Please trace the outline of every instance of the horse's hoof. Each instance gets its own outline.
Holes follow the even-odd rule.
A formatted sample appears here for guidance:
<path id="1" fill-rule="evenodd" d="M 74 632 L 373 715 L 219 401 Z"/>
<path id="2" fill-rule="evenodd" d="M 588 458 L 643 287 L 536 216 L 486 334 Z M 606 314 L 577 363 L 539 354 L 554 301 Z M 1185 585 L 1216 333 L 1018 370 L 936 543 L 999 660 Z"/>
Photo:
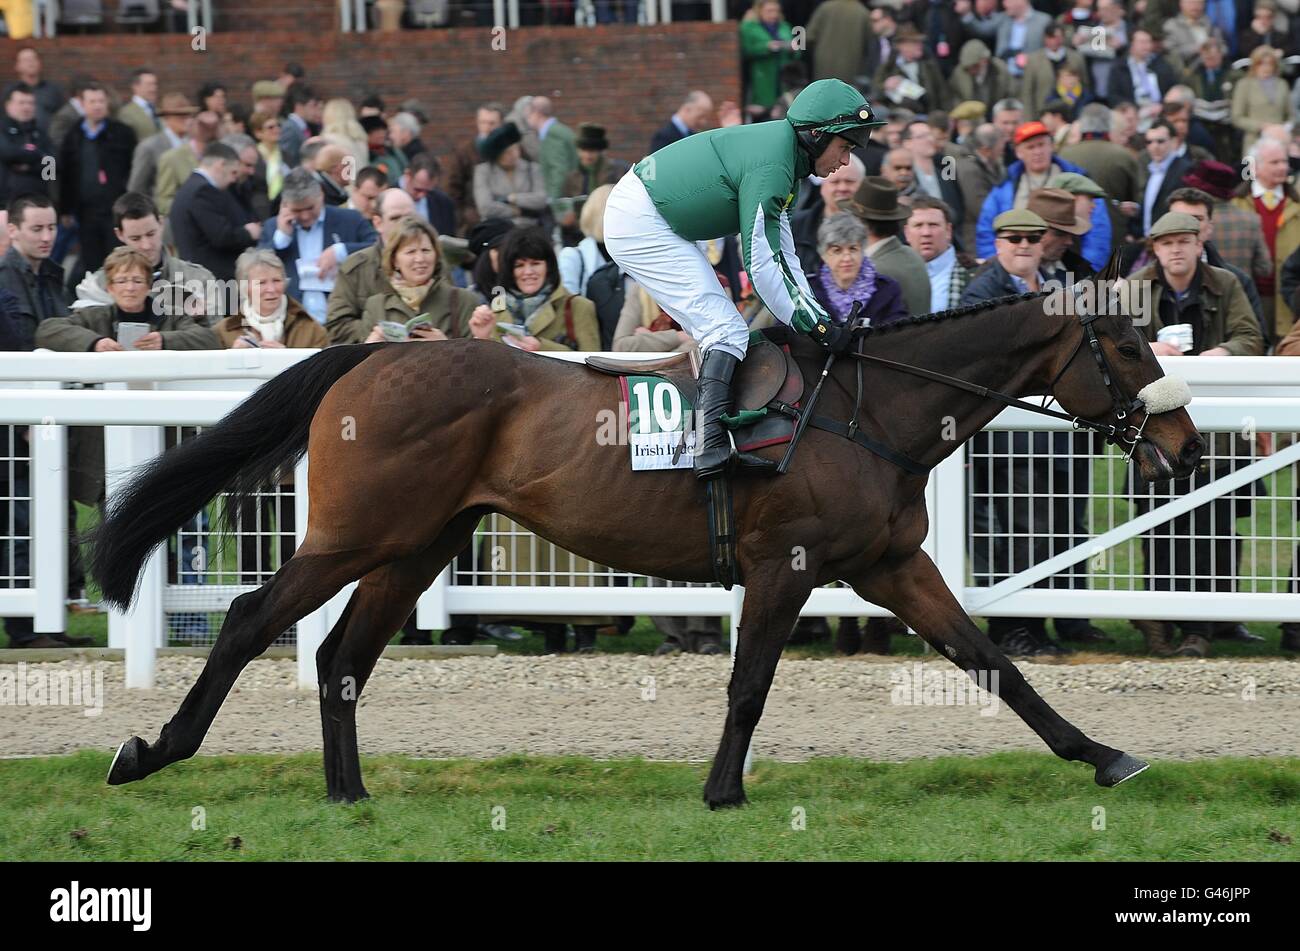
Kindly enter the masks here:
<path id="1" fill-rule="evenodd" d="M 107 777 L 107 784 L 112 785 L 120 785 L 142 778 L 141 762 L 142 754 L 147 748 L 147 744 L 139 736 L 134 736 L 121 744 L 112 762 Z"/>
<path id="2" fill-rule="evenodd" d="M 1146 770 L 1149 764 L 1126 753 L 1121 754 L 1105 767 L 1098 767 L 1095 777 L 1096 783 L 1103 787 L 1114 787 Z"/>
<path id="3" fill-rule="evenodd" d="M 736 808 L 747 805 L 747 798 L 743 790 L 733 794 L 714 796 L 706 793 L 704 798 L 711 811 L 727 808 Z"/>

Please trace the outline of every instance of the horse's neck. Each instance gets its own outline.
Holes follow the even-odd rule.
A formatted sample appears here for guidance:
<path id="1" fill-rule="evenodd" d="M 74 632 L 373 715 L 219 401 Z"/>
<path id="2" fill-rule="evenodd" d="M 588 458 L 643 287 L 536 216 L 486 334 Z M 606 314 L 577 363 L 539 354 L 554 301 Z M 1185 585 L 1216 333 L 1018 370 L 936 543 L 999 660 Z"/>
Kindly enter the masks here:
<path id="1" fill-rule="evenodd" d="M 936 321 L 935 325 L 900 330 L 892 340 L 882 335 L 879 346 L 872 346 L 869 352 L 946 374 L 1017 398 L 1042 391 L 1049 384 L 1058 335 L 1064 330 L 1061 320 L 1044 314 L 1041 298 L 982 313 Z M 880 373 L 888 375 L 889 401 L 897 404 L 892 416 L 900 425 L 890 427 L 894 446 L 916 461 L 932 468 L 975 435 L 1004 409 L 1003 403 L 942 383 L 881 368 Z"/>

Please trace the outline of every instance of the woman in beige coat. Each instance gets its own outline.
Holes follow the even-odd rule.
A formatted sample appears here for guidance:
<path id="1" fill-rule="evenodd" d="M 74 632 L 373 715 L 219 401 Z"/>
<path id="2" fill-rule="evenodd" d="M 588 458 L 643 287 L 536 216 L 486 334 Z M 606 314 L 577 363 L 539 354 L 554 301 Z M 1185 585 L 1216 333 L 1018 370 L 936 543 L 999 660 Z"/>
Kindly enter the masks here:
<path id="1" fill-rule="evenodd" d="M 435 229 L 422 219 L 412 216 L 401 220 L 395 234 L 386 242 L 382 256 L 382 268 L 394 291 L 372 295 L 365 303 L 360 328 L 367 343 L 382 342 L 385 338 L 380 321 L 406 323 L 421 315 L 427 316 L 427 325 L 419 325 L 409 334 L 412 340 L 444 340 L 470 336 L 470 319 L 478 306 L 487 311 L 473 292 L 455 287 L 447 276 Z"/>
<path id="2" fill-rule="evenodd" d="M 1288 122 L 1290 106 L 1288 83 L 1280 76 L 1281 52 L 1268 46 L 1259 46 L 1251 53 L 1248 74 L 1237 83 L 1233 91 L 1231 117 L 1232 124 L 1244 133 L 1243 151 L 1249 151 L 1258 139 L 1260 130 L 1267 125 Z"/>

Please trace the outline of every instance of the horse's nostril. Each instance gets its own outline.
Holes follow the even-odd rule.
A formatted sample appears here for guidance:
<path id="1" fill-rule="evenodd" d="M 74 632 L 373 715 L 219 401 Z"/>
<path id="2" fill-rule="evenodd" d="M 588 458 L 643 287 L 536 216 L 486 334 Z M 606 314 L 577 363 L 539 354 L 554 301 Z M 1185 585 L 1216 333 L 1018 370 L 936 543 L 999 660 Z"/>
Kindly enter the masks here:
<path id="1" fill-rule="evenodd" d="M 1204 452 L 1206 447 L 1205 440 L 1199 434 L 1187 440 L 1184 445 L 1180 454 L 1180 460 L 1187 465 L 1194 465 L 1199 461 Z"/>

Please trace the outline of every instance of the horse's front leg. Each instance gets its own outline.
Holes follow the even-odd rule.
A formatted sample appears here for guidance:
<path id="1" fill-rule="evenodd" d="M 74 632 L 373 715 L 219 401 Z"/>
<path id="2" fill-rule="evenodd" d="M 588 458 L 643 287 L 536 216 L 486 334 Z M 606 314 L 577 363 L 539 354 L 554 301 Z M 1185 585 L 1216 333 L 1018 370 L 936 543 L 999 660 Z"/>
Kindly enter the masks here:
<path id="1" fill-rule="evenodd" d="M 846 578 L 861 596 L 892 611 L 956 666 L 972 675 L 986 675 L 988 685 L 1036 732 L 1057 756 L 1094 765 L 1097 784 L 1112 787 L 1145 769 L 1147 764 L 1121 751 L 1096 743 L 1057 713 L 1032 688 L 1015 665 L 982 633 L 956 600 L 930 558 L 919 549 L 910 555 L 892 562 L 880 561 L 855 578 Z"/>

